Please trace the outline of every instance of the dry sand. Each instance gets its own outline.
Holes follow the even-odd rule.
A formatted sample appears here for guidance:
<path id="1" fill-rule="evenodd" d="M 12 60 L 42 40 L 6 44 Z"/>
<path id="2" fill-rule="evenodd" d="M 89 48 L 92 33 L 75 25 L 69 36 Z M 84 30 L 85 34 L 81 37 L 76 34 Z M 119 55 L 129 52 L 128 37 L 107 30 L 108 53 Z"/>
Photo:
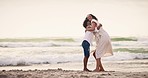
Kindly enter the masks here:
<path id="1" fill-rule="evenodd" d="M 0 67 L 0 78 L 148 78 L 148 59 L 144 59 L 146 60 L 138 60 L 120 61 L 115 61 L 103 62 L 104 66 L 104 68 L 108 71 L 106 72 L 87 72 L 81 71 L 81 69 L 83 65 L 80 63 L 72 63 L 58 64 L 52 65 L 48 64 L 44 65 L 40 65 L 24 66 L 12 66 Z M 93 69 L 95 64 L 93 63 L 89 63 L 88 67 L 91 69 Z"/>
<path id="2" fill-rule="evenodd" d="M 0 78 L 148 78 L 148 72 L 121 72 L 117 71 L 113 72 L 114 71 L 102 72 L 87 72 L 79 71 L 69 70 L 53 69 L 50 69 L 46 70 L 30 70 L 26 71 L 18 70 L 2 71 L 0 73 Z"/>

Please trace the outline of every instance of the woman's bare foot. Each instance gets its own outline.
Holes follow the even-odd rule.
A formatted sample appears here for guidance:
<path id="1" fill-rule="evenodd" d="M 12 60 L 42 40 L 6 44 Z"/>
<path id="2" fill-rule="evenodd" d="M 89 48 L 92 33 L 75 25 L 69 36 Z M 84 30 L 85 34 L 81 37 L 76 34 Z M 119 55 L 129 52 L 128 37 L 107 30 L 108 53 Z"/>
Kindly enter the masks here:
<path id="1" fill-rule="evenodd" d="M 101 72 L 105 72 L 105 70 L 103 69 L 98 70 Z"/>
<path id="2" fill-rule="evenodd" d="M 83 71 L 91 72 L 91 70 L 87 69 L 83 69 Z"/>
<path id="3" fill-rule="evenodd" d="M 94 72 L 100 72 L 100 70 L 99 69 L 95 69 L 95 70 L 92 71 Z"/>

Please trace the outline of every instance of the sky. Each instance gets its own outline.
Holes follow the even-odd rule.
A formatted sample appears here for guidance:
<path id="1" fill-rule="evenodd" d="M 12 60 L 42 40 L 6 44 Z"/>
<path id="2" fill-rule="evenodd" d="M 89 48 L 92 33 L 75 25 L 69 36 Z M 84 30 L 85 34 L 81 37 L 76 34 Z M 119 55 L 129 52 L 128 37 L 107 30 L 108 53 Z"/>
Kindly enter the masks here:
<path id="1" fill-rule="evenodd" d="M 0 38 L 31 37 L 83 37 L 85 33 L 85 30 L 82 25 L 85 18 L 86 18 L 87 14 L 92 14 L 96 16 L 99 20 L 99 22 L 103 24 L 103 27 L 107 32 L 110 36 L 148 36 L 148 30 L 147 32 L 148 26 L 148 1 L 146 0 L 0 0 Z"/>

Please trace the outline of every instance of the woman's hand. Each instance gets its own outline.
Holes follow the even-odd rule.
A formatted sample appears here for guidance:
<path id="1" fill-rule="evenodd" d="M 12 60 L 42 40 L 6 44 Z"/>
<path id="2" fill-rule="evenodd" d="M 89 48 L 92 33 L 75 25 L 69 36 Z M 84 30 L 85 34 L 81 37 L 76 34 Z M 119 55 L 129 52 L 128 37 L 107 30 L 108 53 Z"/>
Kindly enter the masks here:
<path id="1" fill-rule="evenodd" d="M 102 27 L 102 24 L 99 24 L 98 28 L 97 26 L 97 30 L 101 29 L 99 28 Z"/>

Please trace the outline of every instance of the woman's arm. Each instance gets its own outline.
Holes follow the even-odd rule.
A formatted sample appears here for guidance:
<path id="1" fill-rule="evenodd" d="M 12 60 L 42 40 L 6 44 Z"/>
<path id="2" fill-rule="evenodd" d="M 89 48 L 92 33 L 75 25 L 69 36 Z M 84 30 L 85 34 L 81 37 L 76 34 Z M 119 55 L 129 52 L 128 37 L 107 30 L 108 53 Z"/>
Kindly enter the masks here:
<path id="1" fill-rule="evenodd" d="M 86 27 L 86 31 L 94 31 L 96 29 L 94 28 L 98 26 L 97 25 L 94 21 L 93 23 L 92 21 L 91 26 L 92 27 L 88 26 L 90 27 Z"/>
<path id="2" fill-rule="evenodd" d="M 98 28 L 97 26 L 97 30 L 101 29 L 99 28 L 102 27 L 102 24 L 99 24 Z"/>

